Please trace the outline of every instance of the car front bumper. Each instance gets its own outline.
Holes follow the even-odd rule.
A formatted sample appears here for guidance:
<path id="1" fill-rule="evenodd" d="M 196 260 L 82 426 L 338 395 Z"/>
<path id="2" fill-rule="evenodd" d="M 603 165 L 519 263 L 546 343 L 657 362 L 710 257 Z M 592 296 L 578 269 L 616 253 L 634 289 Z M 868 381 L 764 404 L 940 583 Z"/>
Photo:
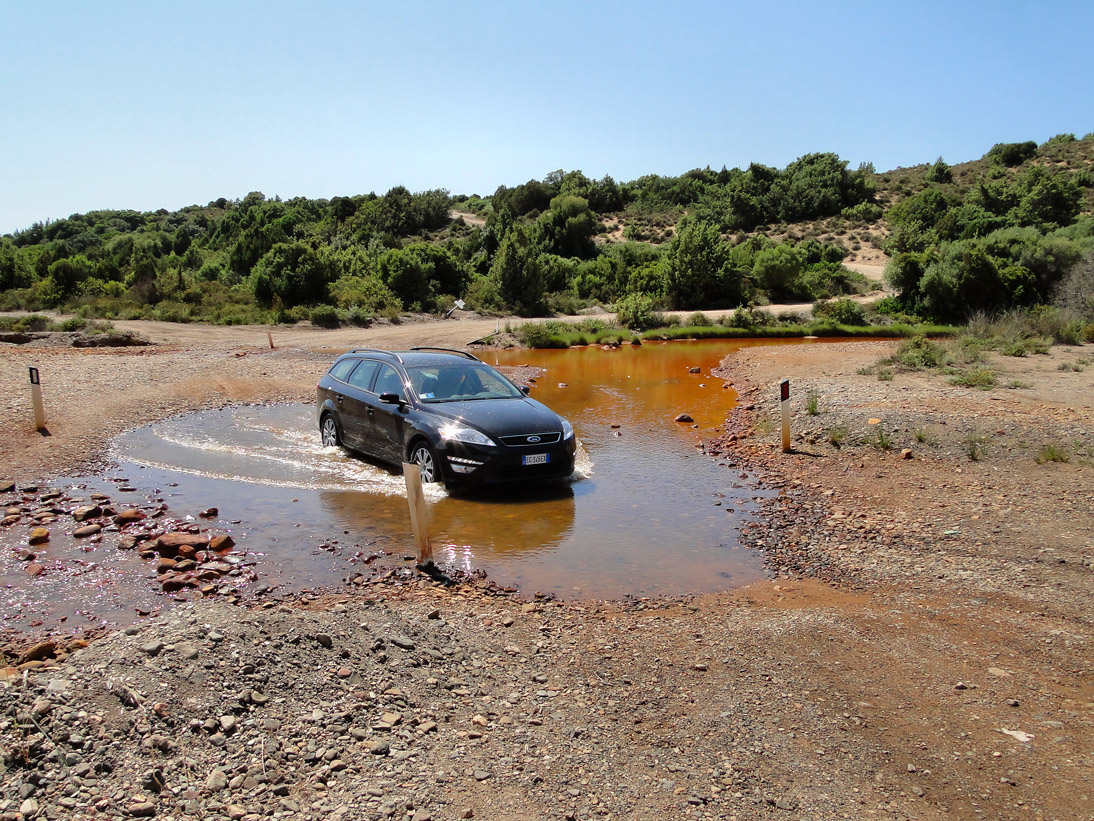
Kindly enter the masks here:
<path id="1" fill-rule="evenodd" d="M 438 456 L 446 481 L 457 484 L 490 484 L 517 481 L 532 481 L 564 478 L 573 473 L 575 462 L 576 440 L 572 437 L 559 443 L 539 448 L 512 448 L 503 446 L 487 447 L 455 441 L 444 442 L 438 450 Z"/>

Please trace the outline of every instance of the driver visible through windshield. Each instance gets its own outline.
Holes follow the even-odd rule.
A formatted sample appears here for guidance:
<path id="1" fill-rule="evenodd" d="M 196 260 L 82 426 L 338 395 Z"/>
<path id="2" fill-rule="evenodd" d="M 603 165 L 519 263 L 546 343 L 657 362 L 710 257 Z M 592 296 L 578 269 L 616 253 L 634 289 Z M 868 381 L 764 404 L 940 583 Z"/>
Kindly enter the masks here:
<path id="1" fill-rule="evenodd" d="M 490 367 L 462 364 L 449 366 L 407 367 L 407 373 L 411 383 L 410 387 L 420 402 L 433 403 L 489 399 L 520 398 L 524 395 L 511 383 Z"/>

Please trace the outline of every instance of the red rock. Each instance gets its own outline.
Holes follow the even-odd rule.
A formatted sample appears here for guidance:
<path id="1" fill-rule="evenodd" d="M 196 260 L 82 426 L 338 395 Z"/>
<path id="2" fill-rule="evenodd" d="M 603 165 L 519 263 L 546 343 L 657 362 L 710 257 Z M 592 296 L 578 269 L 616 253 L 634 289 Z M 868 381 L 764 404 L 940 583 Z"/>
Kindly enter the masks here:
<path id="1" fill-rule="evenodd" d="M 162 574 L 175 569 L 176 563 L 173 559 L 161 557 L 157 560 L 156 570 L 157 574 Z"/>
<path id="2" fill-rule="evenodd" d="M 226 534 L 222 534 L 213 537 L 209 542 L 209 549 L 219 552 L 228 550 L 233 547 L 235 543 L 231 536 Z"/>
<path id="3" fill-rule="evenodd" d="M 209 541 L 207 535 L 177 532 L 173 532 L 162 535 L 149 546 L 162 556 L 170 558 L 178 557 L 180 548 L 186 546 L 197 548 L 207 547 Z"/>
<path id="4" fill-rule="evenodd" d="M 159 581 L 164 592 L 176 592 L 188 588 L 192 588 L 197 586 L 195 580 L 176 574 L 171 573 L 160 577 Z"/>
<path id="5" fill-rule="evenodd" d="M 44 571 L 44 567 L 40 564 L 33 562 L 28 564 L 25 569 L 27 574 L 31 576 L 40 576 Z"/>
<path id="6" fill-rule="evenodd" d="M 75 521 L 80 522 L 93 518 L 96 518 L 103 515 L 103 509 L 97 505 L 79 507 L 73 510 L 72 514 Z"/>
<path id="7" fill-rule="evenodd" d="M 136 509 L 128 509 L 122 511 L 114 517 L 114 523 L 121 527 L 146 519 L 146 513 Z"/>
<path id="8" fill-rule="evenodd" d="M 91 524 L 76 529 L 72 535 L 76 538 L 84 538 L 95 535 L 101 532 L 102 528 L 99 524 Z"/>
<path id="9" fill-rule="evenodd" d="M 40 661 L 44 659 L 54 657 L 56 652 L 57 646 L 55 642 L 51 641 L 43 641 L 31 646 L 18 655 L 15 664 L 18 666 L 31 661 Z"/>

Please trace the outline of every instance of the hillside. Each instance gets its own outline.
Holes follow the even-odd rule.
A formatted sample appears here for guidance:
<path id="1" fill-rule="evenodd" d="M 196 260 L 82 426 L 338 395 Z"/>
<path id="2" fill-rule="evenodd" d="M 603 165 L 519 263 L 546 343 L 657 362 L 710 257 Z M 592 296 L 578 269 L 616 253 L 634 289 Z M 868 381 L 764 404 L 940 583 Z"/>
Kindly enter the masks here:
<path id="1" fill-rule="evenodd" d="M 137 318 L 229 324 L 309 320 L 318 325 L 361 324 L 405 311 L 446 311 L 461 297 L 477 311 L 539 316 L 631 299 L 664 309 L 725 309 L 771 301 L 805 302 L 864 291 L 870 286 L 855 267 L 895 264 L 889 275 L 899 299 L 881 310 L 955 322 L 974 312 L 1031 306 L 1052 300 L 1058 284 L 1094 244 L 1094 136 L 1059 135 L 1045 143 L 998 144 L 980 159 L 952 165 L 943 161 L 878 173 L 868 164 L 852 170 L 835 154 L 814 152 L 778 169 L 753 163 L 746 169 L 696 169 L 675 177 L 647 175 L 626 183 L 561 171 L 483 196 L 452 196 L 444 189 L 413 193 L 404 188 L 325 200 L 268 198 L 256 191 L 237 201 L 223 198 L 171 212 L 95 211 L 35 225 L 0 239 L 0 310 L 67 309 L 87 318 Z"/>

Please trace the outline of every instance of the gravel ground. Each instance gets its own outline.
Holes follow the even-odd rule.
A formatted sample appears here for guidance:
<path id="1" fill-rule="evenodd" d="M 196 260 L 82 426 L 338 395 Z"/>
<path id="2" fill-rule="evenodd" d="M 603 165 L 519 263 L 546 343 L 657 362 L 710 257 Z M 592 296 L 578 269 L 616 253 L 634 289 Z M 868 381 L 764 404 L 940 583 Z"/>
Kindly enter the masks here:
<path id="1" fill-rule="evenodd" d="M 1091 428 L 1094 371 L 1058 371 L 1075 352 L 1003 362 L 1029 388 L 968 392 L 937 377 L 901 376 L 888 383 L 856 372 L 879 356 L 883 344 L 842 344 L 744 350 L 724 364 L 743 399 L 721 439 L 705 446 L 712 459 L 761 472 L 781 492 L 746 539 L 770 557 L 777 579 L 730 594 L 654 602 L 599 603 L 520 602 L 479 579 L 449 585 L 406 571 L 370 579 L 352 594 L 233 606 L 217 596 L 185 604 L 90 642 L 71 637 L 10 643 L 0 685 L 0 819 L 157 817 L 162 819 L 737 818 L 1094 818 L 1094 693 L 1091 658 Z M 115 431 L 182 410 L 240 401 L 307 398 L 331 354 L 326 350 L 246 347 L 211 330 L 205 342 L 115 352 L 24 349 L 0 350 L 0 376 L 7 386 L 24 382 L 27 363 L 47 362 L 52 437 L 26 431 L 24 402 L 10 392 L 3 423 L 9 433 L 11 479 L 25 486 L 94 460 Z M 774 396 L 783 376 L 794 384 L 794 454 L 780 453 Z M 1037 464 L 1035 457 L 1045 442 L 1067 443 L 1070 462 Z M 801 401 L 808 386 L 818 391 L 819 414 L 810 417 Z M 983 437 L 979 462 L 967 456 L 968 437 Z M 881 428 L 893 439 L 888 450 L 868 444 Z M 829 442 L 833 428 L 847 428 L 838 448 Z M 384 344 L 380 331 L 356 344 Z"/>

